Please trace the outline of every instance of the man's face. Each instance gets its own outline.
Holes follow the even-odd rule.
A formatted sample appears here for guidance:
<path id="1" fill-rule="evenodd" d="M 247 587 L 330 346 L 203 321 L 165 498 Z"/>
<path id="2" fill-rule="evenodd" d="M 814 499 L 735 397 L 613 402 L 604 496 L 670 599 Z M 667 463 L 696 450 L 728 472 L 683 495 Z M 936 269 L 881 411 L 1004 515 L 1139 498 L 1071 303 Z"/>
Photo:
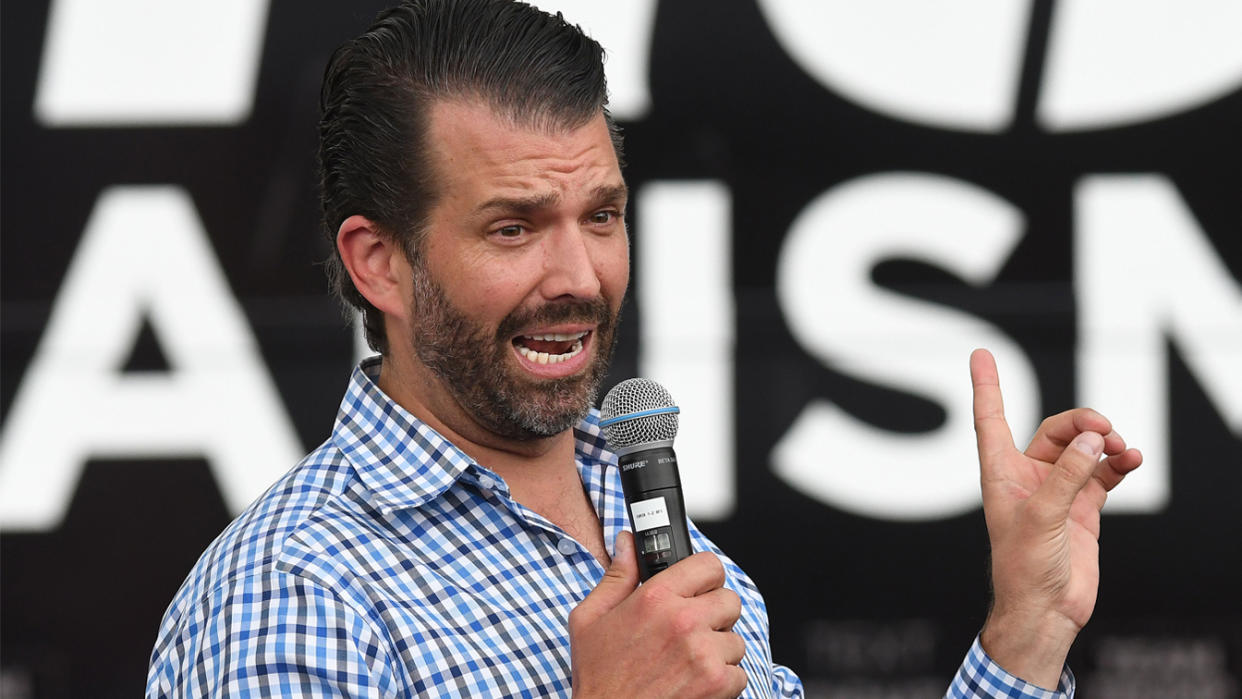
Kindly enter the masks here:
<path id="1" fill-rule="evenodd" d="M 441 102 L 432 109 L 429 130 L 430 156 L 439 191 L 414 268 L 410 323 L 414 354 L 439 380 L 431 389 L 445 393 L 481 427 L 508 440 L 553 436 L 572 426 L 588 409 L 607 368 L 614 342 L 616 322 L 628 279 L 628 241 L 623 217 L 627 192 L 602 114 L 578 130 L 546 133 L 515 126 L 476 103 Z"/>

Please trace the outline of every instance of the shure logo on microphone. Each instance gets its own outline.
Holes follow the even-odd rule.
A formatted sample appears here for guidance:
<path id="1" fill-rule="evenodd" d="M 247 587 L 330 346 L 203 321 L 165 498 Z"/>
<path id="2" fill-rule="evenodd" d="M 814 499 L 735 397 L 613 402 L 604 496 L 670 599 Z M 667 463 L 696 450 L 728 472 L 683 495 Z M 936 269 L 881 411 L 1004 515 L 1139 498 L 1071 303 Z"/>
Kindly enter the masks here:
<path id="1" fill-rule="evenodd" d="M 644 468 L 647 464 L 647 460 L 644 459 L 633 462 L 620 465 L 623 471 L 628 471 L 635 470 L 640 468 Z"/>

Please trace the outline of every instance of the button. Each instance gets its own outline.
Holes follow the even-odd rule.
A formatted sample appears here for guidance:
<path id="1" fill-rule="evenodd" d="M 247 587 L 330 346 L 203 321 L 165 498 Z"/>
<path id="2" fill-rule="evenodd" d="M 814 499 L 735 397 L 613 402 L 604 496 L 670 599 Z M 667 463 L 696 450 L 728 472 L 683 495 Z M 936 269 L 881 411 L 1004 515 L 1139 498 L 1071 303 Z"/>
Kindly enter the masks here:
<path id="1" fill-rule="evenodd" d="M 496 486 L 496 481 L 489 476 L 483 475 L 479 479 L 479 483 L 481 487 L 485 490 L 494 490 Z"/>
<path id="2" fill-rule="evenodd" d="M 557 547 L 558 551 L 564 555 L 568 556 L 577 552 L 579 548 L 575 541 L 569 538 L 563 538 L 558 542 Z"/>

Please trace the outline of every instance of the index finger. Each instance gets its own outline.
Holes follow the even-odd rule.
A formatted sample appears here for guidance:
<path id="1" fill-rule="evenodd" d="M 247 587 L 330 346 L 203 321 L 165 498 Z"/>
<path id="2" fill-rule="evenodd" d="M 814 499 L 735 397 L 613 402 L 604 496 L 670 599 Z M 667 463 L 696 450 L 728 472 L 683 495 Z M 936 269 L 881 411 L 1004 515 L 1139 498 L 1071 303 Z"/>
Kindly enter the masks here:
<path id="1" fill-rule="evenodd" d="M 987 349 L 976 349 L 972 354 L 970 360 L 970 370 L 973 388 L 973 411 L 978 449 L 982 461 L 983 456 L 1015 449 L 1010 430 L 1004 416 L 1003 402 L 995 360 Z"/>
<path id="2" fill-rule="evenodd" d="M 725 581 L 725 573 L 723 565 L 715 554 L 708 552 L 700 552 L 679 561 L 653 576 L 645 584 L 649 585 L 655 583 L 682 597 L 694 597 L 722 587 Z"/>

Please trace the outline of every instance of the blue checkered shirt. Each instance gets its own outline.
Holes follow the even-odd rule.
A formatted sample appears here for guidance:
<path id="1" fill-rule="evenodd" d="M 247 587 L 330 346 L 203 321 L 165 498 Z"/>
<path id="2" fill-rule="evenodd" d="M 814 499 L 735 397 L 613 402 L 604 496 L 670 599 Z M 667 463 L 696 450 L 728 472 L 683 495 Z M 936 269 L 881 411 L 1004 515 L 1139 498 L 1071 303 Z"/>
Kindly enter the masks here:
<path id="1" fill-rule="evenodd" d="M 393 402 L 377 388 L 378 360 L 368 360 L 354 372 L 330 439 L 289 472 L 224 531 L 198 561 L 171 604 L 161 624 L 148 675 L 147 697 L 218 696 L 568 696 L 571 691 L 568 615 L 605 573 L 591 553 L 557 526 L 511 499 L 506 483 Z M 741 596 L 743 613 L 734 630 L 746 641 L 747 696 L 802 696 L 802 684 L 793 672 L 771 661 L 767 613 L 763 599 L 748 576 L 692 525 L 693 548 L 717 552 L 726 567 L 727 585 Z M 620 530 L 629 528 L 617 469 L 593 413 L 575 429 L 577 466 L 610 548 Z M 949 691 L 952 696 L 1054 696 L 1016 693 L 1019 685 L 984 656 L 977 643 Z"/>

